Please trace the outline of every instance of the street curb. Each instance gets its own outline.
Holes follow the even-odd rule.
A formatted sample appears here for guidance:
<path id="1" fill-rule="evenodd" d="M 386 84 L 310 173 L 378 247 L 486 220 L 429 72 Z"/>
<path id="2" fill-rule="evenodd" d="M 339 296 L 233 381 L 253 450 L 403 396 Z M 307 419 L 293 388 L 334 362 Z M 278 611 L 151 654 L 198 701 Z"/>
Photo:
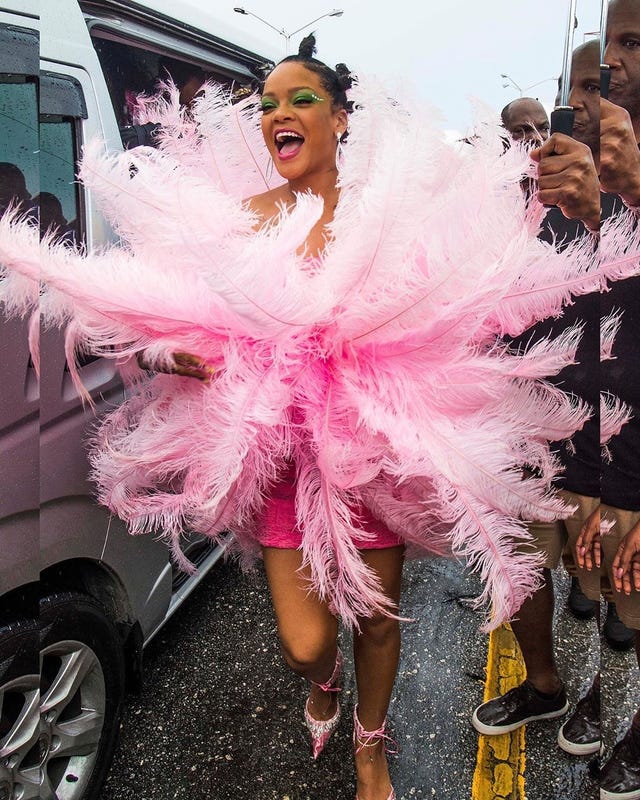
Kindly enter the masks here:
<path id="1" fill-rule="evenodd" d="M 525 768 L 525 730 L 524 726 L 511 733 L 494 736 L 479 735 L 476 766 L 472 787 L 471 800 L 525 800 L 524 772 Z M 527 677 L 519 648 L 510 627 L 503 625 L 490 633 L 488 650 L 484 698 L 485 702 L 508 691 L 521 683 Z"/>

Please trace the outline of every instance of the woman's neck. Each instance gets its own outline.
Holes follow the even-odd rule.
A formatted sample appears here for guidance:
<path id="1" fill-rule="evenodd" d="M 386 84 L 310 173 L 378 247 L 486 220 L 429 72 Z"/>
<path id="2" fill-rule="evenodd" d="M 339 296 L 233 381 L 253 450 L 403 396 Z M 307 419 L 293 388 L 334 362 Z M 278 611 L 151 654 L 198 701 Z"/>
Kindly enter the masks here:
<path id="1" fill-rule="evenodd" d="M 302 178 L 298 180 L 295 179 L 288 182 L 288 186 L 292 196 L 298 193 L 310 192 L 323 198 L 325 202 L 325 206 L 332 208 L 336 205 L 339 193 L 336 185 L 337 177 L 337 169 L 332 169 L 325 172 Z"/>

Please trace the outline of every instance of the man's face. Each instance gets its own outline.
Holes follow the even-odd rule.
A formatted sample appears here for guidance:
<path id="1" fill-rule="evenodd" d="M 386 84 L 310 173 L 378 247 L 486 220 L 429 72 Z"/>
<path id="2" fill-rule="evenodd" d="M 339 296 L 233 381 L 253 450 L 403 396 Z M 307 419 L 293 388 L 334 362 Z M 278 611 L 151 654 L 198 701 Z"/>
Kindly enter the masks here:
<path id="1" fill-rule="evenodd" d="M 536 146 L 541 145 L 549 136 L 549 121 L 544 107 L 536 101 L 525 99 L 513 101 L 508 110 L 508 121 L 505 126 L 514 141 L 523 141 Z"/>
<path id="2" fill-rule="evenodd" d="M 589 147 L 595 153 L 599 152 L 600 124 L 600 69 L 599 42 L 595 40 L 578 49 L 573 55 L 571 71 L 571 87 L 569 99 L 569 104 L 574 110 L 574 118 L 573 137 Z"/>
<path id="3" fill-rule="evenodd" d="M 611 80 L 609 98 L 612 102 L 625 108 L 634 121 L 640 118 L 640 0 L 614 0 L 609 5 L 607 28 L 607 44 L 604 59 L 611 69 Z"/>

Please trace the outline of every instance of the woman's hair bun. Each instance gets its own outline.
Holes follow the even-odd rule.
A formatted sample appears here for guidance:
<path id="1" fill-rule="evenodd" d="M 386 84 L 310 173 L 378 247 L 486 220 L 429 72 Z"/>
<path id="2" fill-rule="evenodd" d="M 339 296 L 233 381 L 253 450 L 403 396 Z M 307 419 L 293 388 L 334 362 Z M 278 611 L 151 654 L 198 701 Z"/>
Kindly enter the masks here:
<path id="1" fill-rule="evenodd" d="M 335 71 L 338 77 L 338 81 L 342 90 L 346 90 L 351 88 L 353 83 L 353 79 L 350 71 L 346 64 L 340 63 L 335 66 Z"/>
<path id="2" fill-rule="evenodd" d="M 306 60 L 312 59 L 317 50 L 316 47 L 315 33 L 311 33 L 301 41 L 298 51 L 298 56 Z"/>

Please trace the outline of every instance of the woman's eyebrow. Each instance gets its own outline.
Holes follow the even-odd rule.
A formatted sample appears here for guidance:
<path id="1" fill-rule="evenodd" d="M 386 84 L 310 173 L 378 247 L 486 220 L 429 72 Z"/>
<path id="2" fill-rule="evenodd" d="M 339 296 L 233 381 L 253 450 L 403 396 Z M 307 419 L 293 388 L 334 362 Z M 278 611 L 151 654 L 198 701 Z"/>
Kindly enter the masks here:
<path id="1" fill-rule="evenodd" d="M 292 88 L 288 91 L 289 95 L 302 90 L 305 90 L 316 93 L 316 90 L 308 86 L 301 86 Z M 274 96 L 274 92 L 263 92 L 262 96 Z"/>

